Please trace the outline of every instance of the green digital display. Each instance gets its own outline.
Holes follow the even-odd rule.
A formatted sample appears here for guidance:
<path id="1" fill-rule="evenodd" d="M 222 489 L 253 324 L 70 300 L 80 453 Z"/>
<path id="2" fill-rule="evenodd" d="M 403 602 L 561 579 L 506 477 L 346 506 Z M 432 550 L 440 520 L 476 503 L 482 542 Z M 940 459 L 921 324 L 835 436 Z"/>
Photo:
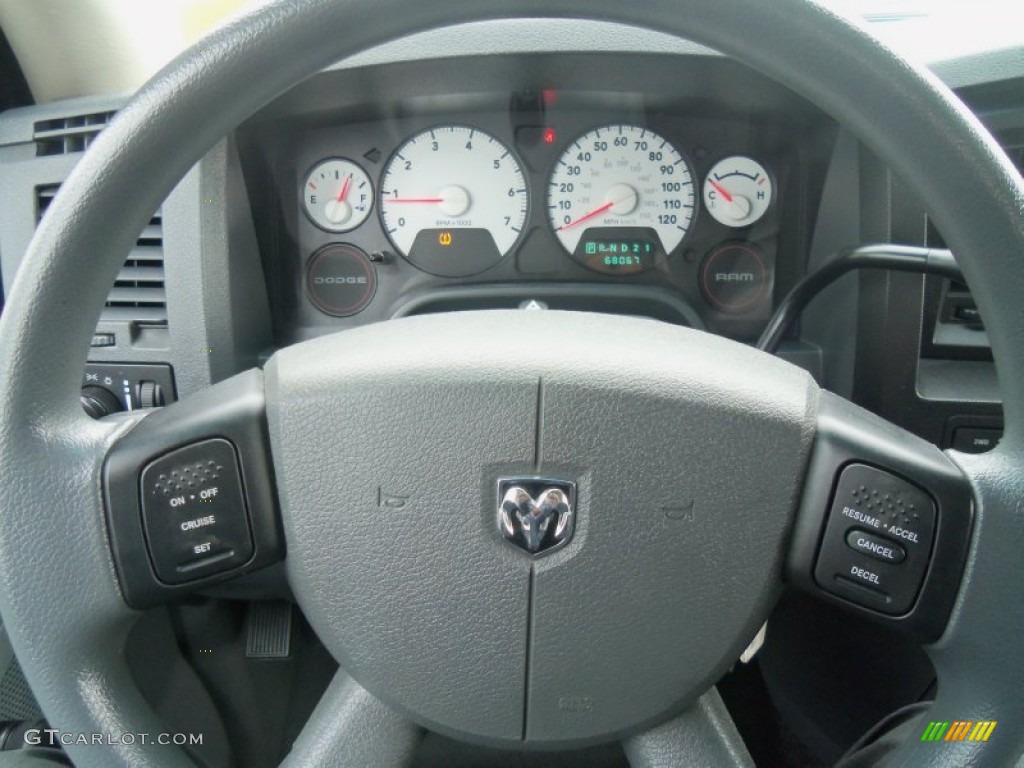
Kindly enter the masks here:
<path id="1" fill-rule="evenodd" d="M 581 237 L 575 253 L 576 258 L 592 269 L 607 273 L 635 273 L 645 271 L 655 266 L 662 253 L 660 242 L 655 231 L 645 228 L 591 228 Z"/>
<path id="2" fill-rule="evenodd" d="M 612 267 L 621 266 L 626 267 L 643 266 L 643 256 L 651 257 L 655 251 L 650 242 L 622 241 L 618 242 L 584 241 L 584 250 L 587 256 L 600 256 L 600 262 L 605 266 Z"/>

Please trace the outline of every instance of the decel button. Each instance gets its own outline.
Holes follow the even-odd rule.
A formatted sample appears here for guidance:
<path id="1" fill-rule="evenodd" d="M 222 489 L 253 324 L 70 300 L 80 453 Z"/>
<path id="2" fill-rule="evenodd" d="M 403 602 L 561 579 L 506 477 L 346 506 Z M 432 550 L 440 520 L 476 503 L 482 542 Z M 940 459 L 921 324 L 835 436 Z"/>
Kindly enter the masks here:
<path id="1" fill-rule="evenodd" d="M 142 514 L 150 558 L 157 577 L 167 584 L 180 584 L 232 569 L 249 561 L 254 549 L 235 448 L 226 440 L 217 438 L 202 441 L 179 449 L 152 462 L 143 471 L 141 477 Z"/>
<path id="2" fill-rule="evenodd" d="M 906 557 L 906 551 L 898 544 L 885 538 L 857 529 L 853 529 L 847 535 L 846 540 L 849 547 L 857 551 L 884 562 L 895 563 L 901 563 Z"/>

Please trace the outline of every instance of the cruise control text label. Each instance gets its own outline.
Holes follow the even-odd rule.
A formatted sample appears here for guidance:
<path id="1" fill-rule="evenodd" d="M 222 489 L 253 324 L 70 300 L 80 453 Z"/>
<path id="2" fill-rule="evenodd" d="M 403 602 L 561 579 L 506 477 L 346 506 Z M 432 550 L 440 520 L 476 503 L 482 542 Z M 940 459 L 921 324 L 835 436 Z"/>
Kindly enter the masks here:
<path id="1" fill-rule="evenodd" d="M 204 517 L 198 518 L 181 523 L 180 527 L 182 531 L 189 531 L 198 529 L 215 524 L 216 520 L 214 515 L 210 515 Z"/>
<path id="2" fill-rule="evenodd" d="M 913 543 L 919 543 L 919 538 L 917 533 L 898 526 L 893 526 L 888 528 L 889 534 Z"/>
<path id="3" fill-rule="evenodd" d="M 875 573 L 858 566 L 852 566 L 850 570 L 850 575 L 861 581 L 867 582 L 881 587 L 880 583 L 879 576 Z"/>
<path id="4" fill-rule="evenodd" d="M 876 528 L 882 528 L 882 522 L 877 518 L 846 506 L 843 506 L 842 515 L 854 520 Z"/>

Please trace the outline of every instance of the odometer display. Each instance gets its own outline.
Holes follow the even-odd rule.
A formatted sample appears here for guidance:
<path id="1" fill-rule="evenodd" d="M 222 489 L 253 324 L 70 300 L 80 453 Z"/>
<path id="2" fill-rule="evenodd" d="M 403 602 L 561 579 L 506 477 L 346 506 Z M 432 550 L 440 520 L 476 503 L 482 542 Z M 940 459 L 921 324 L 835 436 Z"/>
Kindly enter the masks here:
<path id="1" fill-rule="evenodd" d="M 681 243 L 693 220 L 696 202 L 692 172 L 682 155 L 666 139 L 648 129 L 626 125 L 610 125 L 590 131 L 568 146 L 558 161 L 550 181 L 548 202 L 549 220 L 556 236 L 568 252 L 587 267 L 606 273 L 633 273 L 651 268 L 664 256 L 672 253 Z"/>
<path id="2" fill-rule="evenodd" d="M 575 259 L 586 266 L 602 272 L 621 274 L 631 274 L 645 271 L 653 267 L 664 255 L 659 237 L 653 229 L 634 227 L 590 227 L 579 240 L 573 255 Z"/>

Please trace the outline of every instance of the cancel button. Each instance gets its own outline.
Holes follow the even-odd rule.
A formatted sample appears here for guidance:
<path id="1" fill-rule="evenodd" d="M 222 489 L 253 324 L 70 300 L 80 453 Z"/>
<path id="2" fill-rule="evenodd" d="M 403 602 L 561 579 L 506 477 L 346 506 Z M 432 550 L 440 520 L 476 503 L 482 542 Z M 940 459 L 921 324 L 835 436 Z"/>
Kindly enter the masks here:
<path id="1" fill-rule="evenodd" d="M 847 535 L 846 539 L 848 546 L 857 551 L 884 562 L 899 563 L 905 559 L 907 553 L 900 545 L 888 539 L 857 529 L 853 529 Z"/>

